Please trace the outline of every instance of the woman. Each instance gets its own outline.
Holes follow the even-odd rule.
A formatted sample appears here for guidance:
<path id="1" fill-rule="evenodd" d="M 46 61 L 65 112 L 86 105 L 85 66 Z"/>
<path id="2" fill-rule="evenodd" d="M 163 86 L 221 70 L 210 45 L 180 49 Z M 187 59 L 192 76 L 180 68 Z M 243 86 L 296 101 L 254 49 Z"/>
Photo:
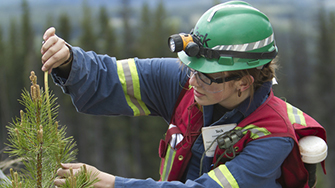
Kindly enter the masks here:
<path id="1" fill-rule="evenodd" d="M 49 28 L 42 37 L 45 41 L 41 49 L 43 66 L 41 70 L 51 72 L 55 82 L 61 86 L 65 93 L 70 94 L 78 111 L 91 114 L 104 115 L 126 115 L 133 116 L 144 115 L 161 116 L 170 124 L 165 139 L 161 141 L 159 154 L 162 159 L 160 172 L 161 176 L 160 181 L 131 179 L 118 177 L 100 171 L 89 165 L 89 170 L 97 173 L 100 180 L 94 187 L 265 187 L 308 187 L 308 176 L 301 160 L 298 148 L 298 137 L 294 129 L 309 130 L 309 134 L 316 134 L 325 139 L 325 131 L 316 121 L 293 106 L 273 96 L 271 89 L 276 67 L 274 59 L 277 53 L 272 27 L 268 19 L 264 14 L 247 3 L 239 1 L 231 1 L 213 7 L 203 14 L 190 34 L 173 35 L 169 40 L 170 50 L 178 52 L 179 61 L 175 58 L 131 59 L 118 61 L 114 58 L 85 51 L 77 47 L 71 47 L 55 35 L 55 28 Z M 71 166 L 76 172 L 83 164 L 63 164 L 63 168 L 58 170 L 59 178 L 54 181 L 57 186 L 63 184 Z M 180 60 L 184 66 L 180 66 Z"/>

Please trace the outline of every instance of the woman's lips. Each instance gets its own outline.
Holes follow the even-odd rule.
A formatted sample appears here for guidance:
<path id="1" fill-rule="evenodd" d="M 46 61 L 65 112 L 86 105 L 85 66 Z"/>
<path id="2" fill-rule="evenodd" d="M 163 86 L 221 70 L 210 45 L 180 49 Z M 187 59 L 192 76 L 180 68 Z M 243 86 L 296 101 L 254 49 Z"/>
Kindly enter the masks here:
<path id="1" fill-rule="evenodd" d="M 194 90 L 194 95 L 199 98 L 200 97 L 205 96 L 205 95 L 201 93 L 196 90 Z"/>

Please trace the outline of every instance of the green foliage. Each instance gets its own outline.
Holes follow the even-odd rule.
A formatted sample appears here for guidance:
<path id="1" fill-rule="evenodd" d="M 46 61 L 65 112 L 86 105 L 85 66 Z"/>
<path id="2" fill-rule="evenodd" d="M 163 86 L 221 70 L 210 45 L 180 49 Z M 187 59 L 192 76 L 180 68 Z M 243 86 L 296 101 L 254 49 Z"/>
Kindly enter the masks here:
<path id="1" fill-rule="evenodd" d="M 92 18 L 91 10 L 88 6 L 87 4 L 83 4 L 83 12 L 85 12 L 82 22 L 82 34 L 80 37 L 80 46 L 85 50 L 90 50 L 97 51 L 96 42 L 97 37 L 95 35 L 94 30 L 92 26 L 93 25 Z"/>
<path id="2" fill-rule="evenodd" d="M 317 62 L 314 69 L 314 75 L 312 85 L 314 87 L 314 91 L 313 95 L 317 100 L 314 101 L 313 110 L 316 119 L 324 126 L 327 131 L 328 138 L 328 148 L 334 148 L 335 146 L 334 138 L 331 136 L 335 134 L 333 123 L 335 121 L 335 117 L 333 113 L 335 109 L 335 104 L 334 97 L 335 87 L 332 82 L 335 78 L 334 69 L 335 71 L 335 57 L 334 53 L 335 49 L 335 38 L 334 34 L 335 24 L 335 12 L 327 13 L 322 7 L 319 11 L 318 26 L 318 39 L 316 44 L 317 48 Z M 332 178 L 335 171 L 333 167 L 334 167 L 335 163 L 335 154 L 334 150 L 330 149 L 326 160 L 327 174 L 324 185 L 328 185 L 328 187 L 333 187 L 335 180 L 334 178 Z"/>
<path id="3" fill-rule="evenodd" d="M 122 45 L 123 50 L 121 52 L 121 59 L 132 57 L 134 56 L 135 52 L 134 53 L 135 38 L 135 34 L 134 29 L 131 24 L 131 19 L 133 11 L 130 6 L 130 0 L 122 0 L 122 8 L 121 12 L 122 24 L 122 33 L 123 33 L 122 37 L 122 41 L 123 47 Z"/>
<path id="4" fill-rule="evenodd" d="M 173 34 L 178 32 L 176 28 L 176 24 L 175 24 L 169 20 L 164 6 L 163 1 L 160 1 L 155 9 L 152 11 L 146 3 L 142 6 L 140 19 L 137 30 L 138 30 L 138 34 L 134 48 L 135 55 L 140 58 L 165 57 L 176 56 L 168 50 L 167 45 L 167 40 L 169 36 Z"/>
<path id="5" fill-rule="evenodd" d="M 37 78 L 34 72 L 32 72 L 30 78 L 32 84 L 30 89 L 30 93 L 26 90 L 23 91 L 20 102 L 26 110 L 20 110 L 20 118 L 15 118 L 11 124 L 7 126 L 8 132 L 9 149 L 6 151 L 13 157 L 21 158 L 24 166 L 20 173 L 16 173 L 11 172 L 11 176 L 12 184 L 6 184 L 5 188 L 28 187 L 35 187 L 39 188 L 46 187 L 51 187 L 56 176 L 56 171 L 60 166 L 61 163 L 67 163 L 73 161 L 77 152 L 75 148 L 76 145 L 72 137 L 66 137 L 66 126 L 60 126 L 56 120 L 58 107 L 56 99 L 53 95 L 49 96 L 47 84 L 45 93 L 37 83 Z"/>
<path id="6" fill-rule="evenodd" d="M 60 15 L 58 22 L 59 22 L 59 26 L 57 30 L 57 32 L 61 38 L 65 40 L 65 41 L 69 41 L 70 39 L 71 33 L 70 35 L 71 27 L 71 22 L 68 15 L 66 14 L 68 13 L 64 13 Z"/>
<path id="7" fill-rule="evenodd" d="M 119 55 L 118 45 L 118 41 L 116 39 L 116 32 L 112 22 L 111 21 L 107 12 L 107 10 L 105 7 L 101 7 L 99 13 L 99 24 L 100 28 L 98 40 L 98 44 L 100 48 L 100 53 L 105 54 L 109 54 L 107 55 L 118 57 Z"/>
<path id="8" fill-rule="evenodd" d="M 32 52 L 33 49 L 31 47 L 32 42 L 34 33 L 33 32 L 32 25 L 30 19 L 30 11 L 27 0 L 23 0 L 22 3 L 23 14 L 22 15 L 22 31 L 21 29 L 22 35 L 22 40 L 23 52 L 26 55 L 31 52 Z"/>
<path id="9" fill-rule="evenodd" d="M 152 36 L 153 30 L 151 17 L 151 12 L 147 3 L 144 3 L 142 7 L 141 15 L 140 19 L 140 23 L 137 29 L 138 31 L 138 36 L 136 44 L 135 42 L 136 55 L 137 57 L 142 58 L 154 57 L 154 54 L 152 50 L 154 48 L 153 43 L 154 40 L 150 40 Z"/>
<path id="10" fill-rule="evenodd" d="M 172 54 L 170 51 L 163 48 L 157 48 L 157 46 L 166 46 L 167 41 L 168 37 L 172 34 L 171 32 L 171 28 L 168 23 L 167 18 L 166 12 L 164 6 L 163 1 L 161 0 L 156 9 L 153 15 L 153 17 L 156 19 L 152 20 L 153 24 L 153 30 L 152 37 L 156 39 L 154 40 L 153 41 L 153 51 L 156 56 L 168 56 Z"/>

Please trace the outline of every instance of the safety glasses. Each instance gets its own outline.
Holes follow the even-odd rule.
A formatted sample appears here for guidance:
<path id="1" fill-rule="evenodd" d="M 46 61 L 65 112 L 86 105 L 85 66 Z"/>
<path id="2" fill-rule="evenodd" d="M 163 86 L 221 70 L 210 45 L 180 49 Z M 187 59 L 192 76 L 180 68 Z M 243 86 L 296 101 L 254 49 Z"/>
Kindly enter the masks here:
<path id="1" fill-rule="evenodd" d="M 206 91 L 212 93 L 216 93 L 220 92 L 224 90 L 224 86 L 222 83 L 230 81 L 239 79 L 241 77 L 239 76 L 233 76 L 227 77 L 213 78 L 208 75 L 204 73 L 199 72 L 192 69 L 189 69 L 188 73 L 188 77 L 191 78 L 194 76 L 196 76 L 197 83 Z"/>

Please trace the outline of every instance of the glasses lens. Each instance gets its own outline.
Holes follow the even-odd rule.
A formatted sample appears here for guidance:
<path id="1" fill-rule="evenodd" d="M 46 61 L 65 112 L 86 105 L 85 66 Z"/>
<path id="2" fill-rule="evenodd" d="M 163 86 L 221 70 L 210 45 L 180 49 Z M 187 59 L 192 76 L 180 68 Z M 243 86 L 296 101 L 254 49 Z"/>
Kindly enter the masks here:
<path id="1" fill-rule="evenodd" d="M 195 71 L 193 69 L 189 69 L 187 73 L 187 76 L 190 78 L 193 76 Z"/>
<path id="2" fill-rule="evenodd" d="M 218 93 L 223 91 L 224 89 L 224 84 L 226 83 L 217 83 L 213 82 L 209 85 L 210 84 L 207 84 L 199 79 L 197 83 L 207 92 L 212 93 Z"/>
<path id="3" fill-rule="evenodd" d="M 222 91 L 223 91 L 224 87 L 224 83 L 220 83 L 220 84 L 213 82 L 204 74 L 196 71 L 192 69 L 189 69 L 187 76 L 190 78 L 192 78 L 194 76 L 199 86 L 200 86 L 206 91 L 212 93 L 218 93 Z"/>
<path id="4" fill-rule="evenodd" d="M 198 72 L 198 76 L 201 81 L 208 85 L 211 85 L 212 83 L 212 82 L 209 77 L 202 73 Z"/>

